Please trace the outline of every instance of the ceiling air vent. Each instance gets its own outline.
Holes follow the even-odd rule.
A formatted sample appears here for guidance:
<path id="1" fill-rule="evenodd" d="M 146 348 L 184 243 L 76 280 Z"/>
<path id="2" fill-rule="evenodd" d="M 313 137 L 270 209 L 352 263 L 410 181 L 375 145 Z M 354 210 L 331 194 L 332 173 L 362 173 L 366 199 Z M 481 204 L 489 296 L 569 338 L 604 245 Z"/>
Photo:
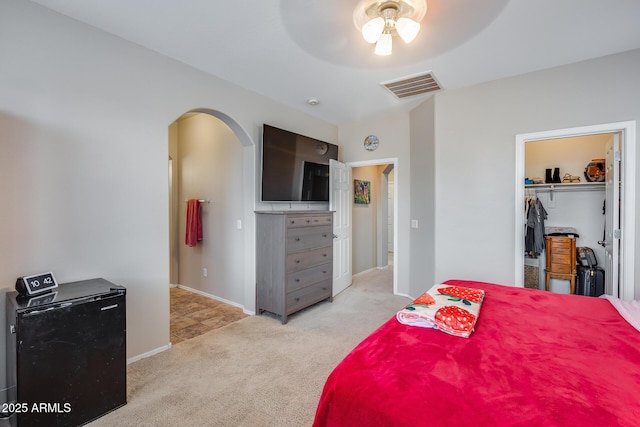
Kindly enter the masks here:
<path id="1" fill-rule="evenodd" d="M 431 72 L 426 72 L 390 81 L 379 83 L 382 85 L 392 93 L 399 99 L 401 99 L 426 93 L 440 90 L 442 89 L 435 77 Z"/>

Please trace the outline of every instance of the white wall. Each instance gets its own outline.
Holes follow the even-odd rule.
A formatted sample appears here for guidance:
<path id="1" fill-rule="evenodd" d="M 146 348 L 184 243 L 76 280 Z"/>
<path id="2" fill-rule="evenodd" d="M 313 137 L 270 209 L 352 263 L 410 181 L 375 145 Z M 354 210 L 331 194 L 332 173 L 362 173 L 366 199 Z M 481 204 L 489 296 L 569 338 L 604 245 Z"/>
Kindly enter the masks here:
<path id="1" fill-rule="evenodd" d="M 179 231 L 178 235 L 179 269 L 179 284 L 242 306 L 244 301 L 243 282 L 243 272 L 254 267 L 244 268 L 244 251 L 243 230 L 237 228 L 237 221 L 243 222 L 244 201 L 243 196 L 246 186 L 243 179 L 243 151 L 241 143 L 229 127 L 217 118 L 202 113 L 178 121 L 178 146 L 180 171 L 178 205 Z M 192 198 L 209 200 L 209 203 L 201 203 L 201 214 L 203 233 L 203 240 L 197 243 L 195 247 L 186 247 L 184 240 L 186 225 L 186 200 Z M 207 269 L 207 277 L 204 276 L 203 269 Z"/>
<path id="2" fill-rule="evenodd" d="M 418 228 L 411 228 L 410 257 L 410 286 L 409 295 L 415 298 L 428 290 L 435 283 L 435 185 L 435 98 L 431 97 L 411 112 L 411 180 L 412 184 L 410 196 L 411 200 L 411 219 L 418 221 Z"/>
<path id="3" fill-rule="evenodd" d="M 354 162 L 373 162 L 380 159 L 380 163 L 390 163 L 384 159 L 397 159 L 394 175 L 397 187 L 397 201 L 398 207 L 396 212 L 398 226 L 397 235 L 398 247 L 395 256 L 396 263 L 394 272 L 396 279 L 397 294 L 409 295 L 409 255 L 410 237 L 409 233 L 410 221 L 411 167 L 409 129 L 409 114 L 398 113 L 348 125 L 340 126 L 339 131 L 339 140 L 342 153 L 342 160 L 347 163 Z M 378 136 L 380 142 L 377 150 L 370 152 L 365 149 L 363 143 L 365 138 L 372 134 Z"/>
<path id="4" fill-rule="evenodd" d="M 515 283 L 513 266 L 517 255 L 514 248 L 515 236 L 515 138 L 518 134 L 640 119 L 640 85 L 636 84 L 640 67 L 640 49 L 624 53 L 487 83 L 459 90 L 445 91 L 435 97 L 435 209 L 435 277 L 437 281 L 453 278 L 483 280 L 507 284 Z M 638 167 L 637 161 L 628 167 Z M 640 293 L 636 284 L 636 298 Z"/>
<path id="5" fill-rule="evenodd" d="M 254 216 L 257 157 L 255 147 L 265 122 L 336 144 L 339 128 L 201 72 L 29 2 L 0 1 L 0 189 L 0 288 L 12 289 L 17 276 L 52 270 L 61 283 L 100 276 L 127 287 L 128 358 L 163 348 L 169 343 L 168 147 L 169 125 L 187 111 L 201 107 L 221 112 L 235 124 L 232 128 L 243 144 L 245 191 L 244 233 L 245 265 L 255 265 L 255 225 Z M 244 271 L 244 307 L 255 307 L 255 268 Z"/>

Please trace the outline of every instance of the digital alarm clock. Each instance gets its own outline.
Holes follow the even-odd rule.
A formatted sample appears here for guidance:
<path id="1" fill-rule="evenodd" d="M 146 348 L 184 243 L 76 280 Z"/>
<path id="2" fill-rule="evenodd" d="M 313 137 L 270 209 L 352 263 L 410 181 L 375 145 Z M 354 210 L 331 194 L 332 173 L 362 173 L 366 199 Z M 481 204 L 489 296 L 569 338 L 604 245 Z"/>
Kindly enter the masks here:
<path id="1" fill-rule="evenodd" d="M 15 287 L 16 291 L 20 294 L 30 296 L 42 294 L 50 291 L 58 286 L 52 272 L 20 277 L 17 279 Z"/>

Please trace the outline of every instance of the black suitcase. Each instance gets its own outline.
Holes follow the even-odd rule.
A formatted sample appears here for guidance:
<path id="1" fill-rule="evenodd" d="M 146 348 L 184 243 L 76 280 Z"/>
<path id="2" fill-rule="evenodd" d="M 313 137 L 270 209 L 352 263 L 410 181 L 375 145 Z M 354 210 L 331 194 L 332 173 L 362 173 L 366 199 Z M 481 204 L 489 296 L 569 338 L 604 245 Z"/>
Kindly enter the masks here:
<path id="1" fill-rule="evenodd" d="M 578 268 L 577 276 L 576 294 L 579 295 L 592 296 L 597 297 L 604 294 L 604 269 L 601 267 L 586 267 L 579 265 Z"/>

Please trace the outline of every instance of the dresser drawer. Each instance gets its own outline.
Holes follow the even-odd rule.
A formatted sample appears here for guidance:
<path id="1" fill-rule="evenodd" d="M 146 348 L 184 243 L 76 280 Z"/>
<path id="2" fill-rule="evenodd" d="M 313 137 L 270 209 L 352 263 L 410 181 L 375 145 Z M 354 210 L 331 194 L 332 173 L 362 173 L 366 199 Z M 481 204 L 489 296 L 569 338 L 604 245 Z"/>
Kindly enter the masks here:
<path id="1" fill-rule="evenodd" d="M 312 219 L 313 217 L 309 215 L 301 215 L 299 216 L 288 216 L 286 219 L 286 224 L 287 228 L 305 227 L 309 226 L 313 224 Z"/>
<path id="2" fill-rule="evenodd" d="M 286 281 L 286 288 L 288 292 L 290 292 L 320 281 L 330 278 L 332 275 L 332 263 L 328 263 L 304 270 L 288 274 Z"/>
<path id="3" fill-rule="evenodd" d="M 332 225 L 333 221 L 333 213 L 329 213 L 325 214 L 308 215 L 292 216 L 288 216 L 286 222 L 287 228 L 291 228 L 304 227 L 312 225 Z"/>
<path id="4" fill-rule="evenodd" d="M 292 313 L 317 302 L 330 297 L 332 292 L 331 279 L 328 279 L 321 282 L 287 293 L 286 300 L 287 313 Z"/>
<path id="5" fill-rule="evenodd" d="M 570 241 L 562 241 L 558 242 L 554 241 L 551 241 L 551 252 L 554 254 L 559 253 L 563 253 L 570 254 L 573 245 L 572 245 Z"/>
<path id="6" fill-rule="evenodd" d="M 302 250 L 322 247 L 331 245 L 333 237 L 332 226 L 316 226 L 314 227 L 309 227 L 293 228 L 288 231 L 286 236 L 287 242 L 287 252 L 289 253 Z"/>
<path id="7" fill-rule="evenodd" d="M 334 214 L 331 213 L 324 215 L 319 215 L 313 216 L 311 221 L 313 225 L 332 225 L 333 223 L 333 215 Z"/>
<path id="8" fill-rule="evenodd" d="M 567 265 L 571 265 L 572 257 L 569 251 L 565 252 L 556 252 L 554 251 L 551 255 L 551 264 L 553 265 L 558 264 Z"/>
<path id="9" fill-rule="evenodd" d="M 550 272 L 554 273 L 563 274 L 572 274 L 572 266 L 569 264 L 559 264 L 551 262 L 551 268 Z"/>
<path id="10" fill-rule="evenodd" d="M 332 245 L 307 251 L 289 254 L 286 259 L 286 270 L 288 273 L 297 271 L 304 270 L 310 267 L 326 263 L 332 260 L 333 252 Z"/>

